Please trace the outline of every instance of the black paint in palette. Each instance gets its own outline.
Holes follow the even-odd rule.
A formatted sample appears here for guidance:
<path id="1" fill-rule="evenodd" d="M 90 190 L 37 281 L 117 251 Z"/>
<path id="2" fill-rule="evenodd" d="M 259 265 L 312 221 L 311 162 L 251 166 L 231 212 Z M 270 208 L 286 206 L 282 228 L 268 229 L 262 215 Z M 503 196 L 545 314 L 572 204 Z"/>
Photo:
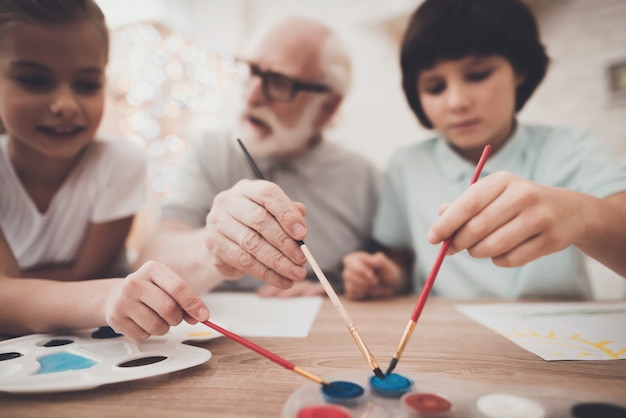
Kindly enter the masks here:
<path id="1" fill-rule="evenodd" d="M 621 406 L 600 402 L 593 402 L 589 403 L 581 403 L 572 407 L 571 413 L 576 418 L 626 418 L 626 408 L 620 407 Z"/>
<path id="2" fill-rule="evenodd" d="M 95 339 L 107 339 L 120 337 L 123 335 L 122 334 L 117 333 L 109 326 L 103 326 L 94 331 L 91 335 L 91 337 Z"/>
<path id="3" fill-rule="evenodd" d="M 126 368 L 133 367 L 137 367 L 149 365 L 157 363 L 163 361 L 168 357 L 159 355 L 160 356 L 151 356 L 139 358 L 123 362 L 117 365 L 119 367 Z"/>
<path id="4" fill-rule="evenodd" d="M 18 358 L 23 356 L 23 354 L 18 352 L 7 352 L 5 353 L 0 353 L 0 361 L 10 360 L 13 359 Z"/>
<path id="5" fill-rule="evenodd" d="M 51 339 L 44 342 L 42 342 L 38 344 L 44 347 L 57 347 L 67 345 L 74 343 L 74 340 L 68 339 Z"/>

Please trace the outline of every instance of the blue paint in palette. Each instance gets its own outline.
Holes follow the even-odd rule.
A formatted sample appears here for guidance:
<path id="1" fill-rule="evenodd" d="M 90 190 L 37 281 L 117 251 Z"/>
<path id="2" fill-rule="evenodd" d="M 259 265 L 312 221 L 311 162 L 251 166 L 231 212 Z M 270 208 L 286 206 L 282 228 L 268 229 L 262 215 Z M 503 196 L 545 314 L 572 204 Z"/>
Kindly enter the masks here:
<path id="1" fill-rule="evenodd" d="M 376 376 L 370 377 L 369 382 L 373 392 L 382 397 L 394 398 L 398 398 L 402 396 L 410 390 L 413 384 L 411 380 L 401 375 L 394 373 L 386 374 L 382 379 Z"/>
<path id="2" fill-rule="evenodd" d="M 326 402 L 348 406 L 352 406 L 357 405 L 364 394 L 364 389 L 358 384 L 346 381 L 333 381 L 328 385 L 324 385 L 321 389 L 323 398 Z"/>
<path id="3" fill-rule="evenodd" d="M 67 352 L 59 352 L 43 356 L 37 359 L 41 366 L 41 367 L 36 374 L 41 374 L 61 372 L 71 370 L 75 370 L 86 369 L 92 367 L 98 363 L 92 359 Z"/>

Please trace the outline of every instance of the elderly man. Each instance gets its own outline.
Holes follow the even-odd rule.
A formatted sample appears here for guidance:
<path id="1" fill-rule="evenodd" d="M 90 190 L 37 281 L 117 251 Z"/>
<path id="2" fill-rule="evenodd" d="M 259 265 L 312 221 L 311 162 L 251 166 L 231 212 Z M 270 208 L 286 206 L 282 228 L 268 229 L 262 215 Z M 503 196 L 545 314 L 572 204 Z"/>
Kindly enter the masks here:
<path id="1" fill-rule="evenodd" d="M 276 24 L 254 42 L 238 65 L 247 72 L 243 93 L 243 105 L 235 128 L 228 131 L 207 133 L 192 144 L 179 165 L 180 170 L 171 195 L 164 203 L 159 227 L 140 257 L 140 261 L 155 259 L 163 262 L 187 280 L 199 291 L 214 289 L 256 290 L 265 295 L 289 296 L 323 294 L 322 290 L 295 239 L 306 239 L 307 246 L 334 286 L 341 286 L 342 256 L 363 247 L 369 236 L 378 196 L 378 172 L 369 161 L 325 139 L 322 132 L 337 111 L 347 91 L 350 79 L 350 60 L 335 34 L 322 24 L 304 18 L 289 18 Z M 237 142 L 240 137 L 258 165 L 266 180 L 257 180 Z"/>

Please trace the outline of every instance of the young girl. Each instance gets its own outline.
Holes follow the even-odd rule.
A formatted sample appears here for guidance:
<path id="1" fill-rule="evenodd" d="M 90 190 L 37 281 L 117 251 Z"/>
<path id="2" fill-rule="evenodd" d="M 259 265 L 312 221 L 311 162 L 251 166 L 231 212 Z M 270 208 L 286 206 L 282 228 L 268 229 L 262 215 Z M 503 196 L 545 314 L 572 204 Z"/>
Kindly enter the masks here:
<path id="1" fill-rule="evenodd" d="M 162 333 L 184 316 L 179 301 L 199 320 L 197 309 L 207 309 L 169 270 L 153 263 L 143 267 L 123 283 L 122 279 L 69 283 L 81 279 L 109 277 L 123 266 L 124 244 L 135 213 L 143 201 L 145 162 L 141 150 L 127 141 L 96 141 L 94 136 L 103 115 L 104 102 L 105 68 L 108 56 L 108 33 L 102 12 L 93 0 L 26 0 L 20 1 L 0 0 L 0 122 L 4 133 L 0 141 L 0 333 L 42 332 L 60 328 L 98 326 L 107 322 L 120 332 L 140 339 L 152 333 Z"/>
<path id="2" fill-rule="evenodd" d="M 393 155 L 388 167 L 374 229 L 374 238 L 384 250 L 373 254 L 354 253 L 345 257 L 343 274 L 347 296 L 351 298 L 386 297 L 413 288 L 419 292 L 439 251 L 438 244 L 452 236 L 449 256 L 444 260 L 432 293 L 452 297 L 560 297 L 589 298 L 591 293 L 583 256 L 583 252 L 626 276 L 626 172 L 622 163 L 591 134 L 570 128 L 526 125 L 517 122 L 516 116 L 544 77 L 548 63 L 534 17 L 523 2 L 516 0 L 426 0 L 413 15 L 403 41 L 401 59 L 404 91 L 410 106 L 423 126 L 437 131 L 437 137 L 403 149 Z M 492 152 L 477 183 L 467 188 L 476 164 L 486 144 L 491 144 Z"/>

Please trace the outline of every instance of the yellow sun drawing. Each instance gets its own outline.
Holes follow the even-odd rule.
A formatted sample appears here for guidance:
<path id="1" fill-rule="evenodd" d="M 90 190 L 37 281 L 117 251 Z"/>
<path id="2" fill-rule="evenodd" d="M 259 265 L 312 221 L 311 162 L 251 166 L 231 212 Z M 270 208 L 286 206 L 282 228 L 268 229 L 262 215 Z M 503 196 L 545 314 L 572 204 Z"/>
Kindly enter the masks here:
<path id="1" fill-rule="evenodd" d="M 558 336 L 555 331 L 551 330 L 546 333 L 541 333 L 533 331 L 521 332 L 516 331 L 503 335 L 522 346 L 537 345 L 551 345 L 558 346 L 561 350 L 550 353 L 555 356 L 565 356 L 567 351 L 568 354 L 575 353 L 576 357 L 583 358 L 592 356 L 594 352 L 601 353 L 611 359 L 619 359 L 626 354 L 626 348 L 612 349 L 608 346 L 614 342 L 610 340 L 605 340 L 596 342 L 588 340 L 582 337 L 578 333 L 567 336 Z"/>

